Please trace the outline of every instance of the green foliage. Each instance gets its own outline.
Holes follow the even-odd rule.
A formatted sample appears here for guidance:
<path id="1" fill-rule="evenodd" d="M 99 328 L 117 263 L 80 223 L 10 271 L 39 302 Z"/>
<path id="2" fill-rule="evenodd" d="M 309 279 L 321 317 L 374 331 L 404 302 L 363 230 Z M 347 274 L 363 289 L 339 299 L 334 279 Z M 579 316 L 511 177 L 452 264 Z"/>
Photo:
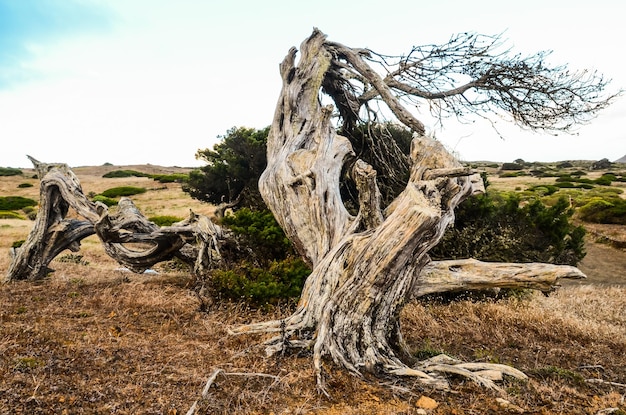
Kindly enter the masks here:
<path id="1" fill-rule="evenodd" d="M 0 210 L 0 219 L 24 219 L 22 216 L 17 213 L 13 211 Z"/>
<path id="2" fill-rule="evenodd" d="M 585 378 L 579 373 L 566 369 L 554 366 L 545 366 L 530 371 L 530 375 L 531 374 L 544 379 L 552 379 L 560 381 L 564 381 L 568 383 L 580 386 L 585 384 Z"/>
<path id="3" fill-rule="evenodd" d="M 542 262 L 575 265 L 584 257 L 584 229 L 571 224 L 569 220 L 573 212 L 569 207 L 569 203 L 563 198 L 558 199 L 554 206 L 547 207 L 538 200 L 530 201 L 521 207 L 519 197 L 514 194 L 500 194 L 490 193 L 473 197 L 467 200 L 457 208 L 455 225 L 448 230 L 439 245 L 430 251 L 431 257 L 439 259 L 456 259 L 472 257 L 483 261 L 512 262 Z"/>
<path id="4" fill-rule="evenodd" d="M 439 347 L 434 346 L 429 339 L 426 339 L 419 348 L 412 352 L 413 356 L 418 360 L 425 360 L 445 353 L 445 351 Z"/>
<path id="5" fill-rule="evenodd" d="M 231 300 L 245 300 L 256 306 L 298 298 L 310 269 L 296 254 L 291 244 L 269 211 L 254 211 L 244 207 L 223 218 L 222 224 L 235 233 L 237 242 L 232 246 L 222 246 L 221 252 L 226 264 L 222 269 L 213 271 L 206 283 L 218 297 Z"/>
<path id="6" fill-rule="evenodd" d="M 31 183 L 25 182 L 23 183 L 21 183 L 16 187 L 21 188 L 29 188 L 35 186 Z"/>
<path id="7" fill-rule="evenodd" d="M 179 173 L 175 173 L 173 174 L 159 174 L 149 175 L 152 179 L 161 183 L 186 183 L 189 179 L 189 174 Z"/>
<path id="8" fill-rule="evenodd" d="M 512 170 L 520 170 L 524 169 L 524 165 L 519 163 L 503 163 L 501 167 L 501 170 L 509 171 Z"/>
<path id="9" fill-rule="evenodd" d="M 96 195 L 92 197 L 92 201 L 95 202 L 100 202 L 104 204 L 109 207 L 113 206 L 117 204 L 117 200 L 112 198 L 107 197 L 102 195 Z"/>
<path id="10" fill-rule="evenodd" d="M 104 174 L 102 177 L 105 178 L 117 178 L 138 177 L 150 177 L 150 175 L 149 174 L 133 170 L 114 170 Z"/>
<path id="11" fill-rule="evenodd" d="M 295 254 L 291 243 L 269 210 L 258 211 L 254 211 L 247 208 L 243 208 L 230 215 L 226 215 L 222 220 L 222 223 L 238 235 L 243 244 L 252 248 L 257 261 L 261 261 L 263 258 L 280 260 Z"/>
<path id="12" fill-rule="evenodd" d="M 24 173 L 19 169 L 7 167 L 0 167 L 0 176 L 12 176 L 21 175 Z"/>
<path id="13" fill-rule="evenodd" d="M 161 227 L 170 226 L 174 223 L 176 223 L 181 221 L 184 219 L 175 216 L 167 215 L 163 215 L 159 216 L 153 216 L 148 218 L 148 220 L 156 224 L 156 225 Z"/>
<path id="14" fill-rule="evenodd" d="M 594 223 L 615 224 L 626 224 L 626 200 L 619 198 L 613 198 L 609 201 L 604 198 L 596 197 L 578 209 L 578 215 L 581 220 Z"/>
<path id="15" fill-rule="evenodd" d="M 501 173 L 500 172 L 499 177 L 504 178 L 509 178 L 525 176 L 528 174 L 526 172 L 519 170 L 521 171 L 509 172 L 511 171 L 507 172 Z"/>
<path id="16" fill-rule="evenodd" d="M 113 198 L 125 196 L 130 196 L 144 193 L 147 191 L 145 188 L 130 186 L 120 186 L 122 187 L 117 187 L 105 190 L 101 195 L 109 198 Z"/>
<path id="17" fill-rule="evenodd" d="M 605 186 L 610 186 L 612 182 L 617 180 L 617 178 L 614 174 L 610 174 L 606 173 L 599 178 L 594 181 L 597 184 Z"/>
<path id="18" fill-rule="evenodd" d="M 537 186 L 534 186 L 528 189 L 536 193 L 541 196 L 548 196 L 553 194 L 559 190 L 559 187 L 552 185 L 541 185 Z"/>
<path id="19" fill-rule="evenodd" d="M 299 297 L 304 283 L 310 272 L 308 266 L 300 259 L 291 258 L 280 261 L 272 261 L 267 268 L 256 267 L 248 263 L 243 262 L 233 269 L 214 271 L 210 280 L 211 288 L 222 298 L 233 300 L 246 300 L 254 305 L 273 304 L 286 300 L 292 300 Z"/>
<path id="20" fill-rule="evenodd" d="M 18 241 L 14 241 L 11 246 L 13 248 L 18 248 L 22 246 L 25 242 L 25 240 L 16 240 Z"/>
<path id="21" fill-rule="evenodd" d="M 183 185 L 183 190 L 187 192 L 194 198 L 216 204 L 223 202 L 232 202 L 239 198 L 239 205 L 257 209 L 264 209 L 265 205 L 258 190 L 258 180 L 266 165 L 266 146 L 269 127 L 261 130 L 241 127 L 233 127 L 221 138 L 221 142 L 217 144 L 211 149 L 198 150 L 195 158 L 205 161 L 208 165 L 190 172 L 188 182 Z"/>
<path id="22" fill-rule="evenodd" d="M 10 211 L 19 210 L 29 206 L 37 206 L 38 203 L 34 200 L 29 198 L 25 198 L 20 196 L 7 196 L 3 197 L 0 197 L 0 210 Z"/>
<path id="23" fill-rule="evenodd" d="M 77 254 L 69 254 L 58 257 L 56 260 L 60 262 L 81 265 L 86 266 L 90 263 L 88 261 L 83 259 L 83 255 Z"/>
<path id="24" fill-rule="evenodd" d="M 189 176 L 190 175 L 182 173 L 166 174 L 153 174 L 145 173 L 133 170 L 115 170 L 104 174 L 102 177 L 105 178 L 116 178 L 139 177 L 146 177 L 150 178 L 161 183 L 172 183 L 177 182 L 181 183 L 187 181 Z"/>

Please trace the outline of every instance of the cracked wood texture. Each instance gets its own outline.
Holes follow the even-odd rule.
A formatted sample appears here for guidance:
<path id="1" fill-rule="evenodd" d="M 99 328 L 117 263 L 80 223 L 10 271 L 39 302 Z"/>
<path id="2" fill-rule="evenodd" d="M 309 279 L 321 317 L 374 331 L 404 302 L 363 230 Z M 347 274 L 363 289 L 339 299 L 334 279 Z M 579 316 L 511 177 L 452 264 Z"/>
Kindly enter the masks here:
<path id="1" fill-rule="evenodd" d="M 311 348 L 319 386 L 323 389 L 323 358 L 328 357 L 357 376 L 366 371 L 374 373 L 411 373 L 404 361 L 406 357 L 399 325 L 399 315 L 404 303 L 416 296 L 465 288 L 505 286 L 551 287 L 559 277 L 568 274 L 556 266 L 522 265 L 530 282 L 515 278 L 514 264 L 501 264 L 494 269 L 492 264 L 458 262 L 434 265 L 427 253 L 441 238 L 446 228 L 454 219 L 454 208 L 467 197 L 484 190 L 481 177 L 463 166 L 438 142 L 424 135 L 423 125 L 401 106 L 386 84 L 360 57 L 360 52 L 326 40 L 326 35 L 316 30 L 302 43 L 299 62 L 296 66 L 296 49 L 292 48 L 279 66 L 283 84 L 268 139 L 268 166 L 260 178 L 259 187 L 263 198 L 299 252 L 314 268 L 306 282 L 297 311 L 285 320 L 258 323 L 236 328 L 233 333 L 281 333 L 266 342 L 268 355 L 291 347 Z M 410 154 L 410 177 L 404 190 L 385 210 L 381 208 L 375 170 L 365 162 L 356 158 L 349 140 L 337 133 L 331 122 L 333 106 L 322 106 L 319 97 L 327 76 L 335 76 L 347 62 L 359 76 L 368 81 L 399 120 L 415 132 Z M 353 216 L 344 206 L 340 192 L 342 169 L 352 160 L 351 175 L 359 192 L 359 211 Z M 498 280 L 487 278 L 503 270 Z M 422 378 L 423 382 L 437 384 L 438 380 Z M 491 271 L 483 277 L 472 280 L 486 271 Z"/>
<path id="2" fill-rule="evenodd" d="M 187 219 L 168 227 L 160 228 L 146 218 L 129 198 L 121 198 L 116 212 L 111 214 L 104 204 L 90 201 L 83 193 L 79 180 L 66 164 L 58 163 L 52 164 L 42 163 L 30 157 L 40 177 L 40 205 L 34 226 L 22 246 L 11 250 L 13 258 L 4 281 L 44 279 L 51 270 L 48 266 L 53 259 L 66 249 L 78 253 L 82 239 L 94 234 L 99 237 L 106 252 L 119 263 L 134 272 L 140 273 L 159 262 L 177 257 L 191 266 L 196 273 L 204 272 L 212 265 L 219 261 L 219 243 L 225 236 L 221 228 L 213 223 L 208 218 L 191 212 Z M 67 218 L 70 208 L 74 209 L 76 215 L 84 219 Z"/>

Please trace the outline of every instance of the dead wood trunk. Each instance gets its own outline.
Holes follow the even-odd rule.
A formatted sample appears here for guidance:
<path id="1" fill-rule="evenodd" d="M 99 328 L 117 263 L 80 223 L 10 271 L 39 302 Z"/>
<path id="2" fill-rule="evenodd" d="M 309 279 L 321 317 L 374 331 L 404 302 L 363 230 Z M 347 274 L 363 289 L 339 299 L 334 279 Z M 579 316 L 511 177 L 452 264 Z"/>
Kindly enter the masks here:
<path id="1" fill-rule="evenodd" d="M 454 220 L 454 208 L 467 197 L 483 190 L 481 177 L 463 166 L 438 142 L 424 135 L 424 126 L 400 105 L 383 80 L 360 59 L 361 52 L 327 41 L 325 35 L 316 30 L 301 46 L 301 58 L 296 66 L 296 49 L 292 48 L 279 67 L 283 84 L 268 139 L 268 165 L 259 182 L 261 194 L 290 239 L 313 267 L 312 275 L 307 279 L 297 311 L 285 320 L 260 323 L 237 328 L 233 333 L 272 332 L 281 333 L 267 342 L 269 355 L 290 346 L 311 348 L 320 386 L 322 386 L 322 359 L 326 356 L 358 376 L 363 372 L 419 375 L 425 383 L 441 385 L 443 380 L 425 372 L 408 368 L 403 361 L 405 355 L 399 323 L 399 314 L 404 304 L 412 297 L 467 287 L 519 286 L 546 289 L 570 271 L 578 277 L 583 274 L 555 266 L 518 266 L 525 270 L 525 278 L 518 278 L 514 265 L 495 265 L 475 262 L 431 263 L 427 253 L 441 238 L 446 228 Z M 416 132 L 412 145 L 410 177 L 405 189 L 383 212 L 374 169 L 362 160 L 356 160 L 349 140 L 338 134 L 331 123 L 332 107 L 320 105 L 319 94 L 327 76 L 333 76 L 347 66 L 359 76 L 367 80 L 399 119 Z M 352 163 L 351 175 L 359 191 L 360 209 L 354 217 L 347 211 L 342 201 L 339 184 L 344 164 Z M 497 278 L 470 278 L 486 271 L 487 275 L 505 271 Z M 456 373 L 462 369 L 448 365 L 448 370 Z"/>
<path id="2" fill-rule="evenodd" d="M 171 226 L 160 228 L 146 218 L 128 198 L 122 198 L 115 213 L 111 214 L 104 204 L 90 201 L 83 193 L 79 180 L 66 164 L 46 164 L 31 158 L 40 178 L 40 205 L 34 226 L 22 246 L 12 250 L 13 259 L 6 276 L 5 281 L 26 279 L 35 280 L 44 278 L 51 270 L 49 263 L 66 248 L 74 252 L 79 251 L 82 239 L 96 233 L 108 254 L 122 265 L 137 273 L 142 272 L 159 262 L 177 257 L 191 266 L 196 273 L 201 273 L 220 259 L 219 248 L 220 240 L 225 237 L 223 230 L 205 217 L 191 212 L 187 219 Z M 68 218 L 71 207 L 76 215 L 84 219 Z"/>

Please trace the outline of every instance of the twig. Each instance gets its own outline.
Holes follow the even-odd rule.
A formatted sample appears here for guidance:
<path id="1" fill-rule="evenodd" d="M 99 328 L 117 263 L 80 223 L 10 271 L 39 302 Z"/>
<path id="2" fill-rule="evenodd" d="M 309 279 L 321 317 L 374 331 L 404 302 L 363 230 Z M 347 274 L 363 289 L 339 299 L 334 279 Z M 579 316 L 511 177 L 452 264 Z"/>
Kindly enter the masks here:
<path id="1" fill-rule="evenodd" d="M 225 372 L 221 369 L 216 369 L 209 378 L 206 383 L 199 399 L 195 401 L 189 410 L 185 415 L 195 415 L 199 401 L 207 398 L 209 390 L 211 386 L 217 377 L 220 373 L 224 376 L 237 376 L 262 377 L 274 379 L 276 381 L 280 380 L 278 376 L 262 373 L 233 372 Z"/>
<path id="2" fill-rule="evenodd" d="M 278 376 L 262 373 L 257 373 L 237 372 L 226 372 L 225 371 L 224 376 L 251 376 L 262 377 L 271 378 L 278 381 L 279 377 Z"/>
<path id="3" fill-rule="evenodd" d="M 588 383 L 593 383 L 602 384 L 619 387 L 626 388 L 626 384 L 608 381 L 601 379 L 595 378 L 591 378 L 593 379 L 586 379 L 585 381 Z"/>
<path id="4" fill-rule="evenodd" d="M 208 394 L 208 392 L 212 384 L 215 380 L 218 375 L 218 374 L 222 372 L 222 369 L 218 369 L 213 372 L 213 373 L 209 378 L 206 383 L 201 395 L 199 399 L 195 401 L 189 410 L 186 414 L 187 415 L 193 415 L 196 413 L 197 407 L 199 401 L 206 398 Z"/>

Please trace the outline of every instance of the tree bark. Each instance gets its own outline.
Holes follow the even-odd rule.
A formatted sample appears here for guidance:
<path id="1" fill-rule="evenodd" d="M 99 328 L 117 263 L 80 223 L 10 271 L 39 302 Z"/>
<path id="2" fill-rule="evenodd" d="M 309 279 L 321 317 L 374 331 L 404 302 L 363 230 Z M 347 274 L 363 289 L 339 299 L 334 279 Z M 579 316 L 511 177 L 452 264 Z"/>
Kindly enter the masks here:
<path id="1" fill-rule="evenodd" d="M 424 126 L 401 106 L 382 78 L 360 58 L 365 52 L 327 41 L 325 35 L 316 29 L 302 44 L 299 64 L 295 64 L 296 48 L 291 49 L 279 67 L 283 84 L 268 139 L 268 165 L 258 182 L 261 194 L 287 235 L 314 269 L 305 284 L 297 310 L 285 320 L 259 323 L 235 328 L 234 333 L 281 333 L 267 342 L 267 353 L 272 354 L 290 347 L 312 348 L 319 386 L 323 389 L 323 358 L 328 357 L 357 376 L 367 372 L 418 376 L 426 383 L 442 386 L 443 379 L 408 367 L 402 360 L 407 356 L 400 331 L 399 314 L 404 304 L 411 298 L 433 292 L 503 286 L 549 289 L 561 277 L 572 275 L 580 278 L 581 272 L 555 266 L 499 264 L 472 262 L 431 263 L 427 253 L 440 240 L 446 228 L 454 219 L 454 208 L 467 197 L 483 190 L 481 177 L 463 166 L 438 142 L 424 135 Z M 349 141 L 335 131 L 331 122 L 333 107 L 320 105 L 319 94 L 328 73 L 335 77 L 340 68 L 339 59 L 344 59 L 355 73 L 369 82 L 399 120 L 413 129 L 415 137 L 412 143 L 410 177 L 404 190 L 383 212 L 376 180 L 376 171 L 362 160 L 357 160 Z M 344 208 L 339 187 L 343 166 L 352 162 L 351 174 L 359 191 L 360 210 L 354 217 Z M 458 372 L 465 369 L 448 365 L 447 371 Z M 430 365 L 432 371 L 445 371 L 441 365 Z"/>
<path id="2" fill-rule="evenodd" d="M 21 247 L 12 249 L 13 258 L 6 276 L 5 281 L 28 279 L 33 280 L 43 279 L 51 270 L 48 264 L 65 249 L 78 253 L 81 240 L 96 233 L 108 254 L 122 265 L 139 274 L 159 262 L 177 257 L 191 266 L 196 273 L 202 273 L 220 260 L 219 245 L 221 240 L 227 237 L 222 229 L 207 218 L 193 213 L 185 220 L 169 227 L 160 228 L 146 218 L 128 198 L 121 198 L 116 213 L 111 214 L 104 204 L 90 201 L 83 193 L 79 180 L 68 166 L 60 163 L 46 164 L 31 158 L 40 178 L 40 205 L 33 229 Z M 71 207 L 83 220 L 67 217 Z"/>

